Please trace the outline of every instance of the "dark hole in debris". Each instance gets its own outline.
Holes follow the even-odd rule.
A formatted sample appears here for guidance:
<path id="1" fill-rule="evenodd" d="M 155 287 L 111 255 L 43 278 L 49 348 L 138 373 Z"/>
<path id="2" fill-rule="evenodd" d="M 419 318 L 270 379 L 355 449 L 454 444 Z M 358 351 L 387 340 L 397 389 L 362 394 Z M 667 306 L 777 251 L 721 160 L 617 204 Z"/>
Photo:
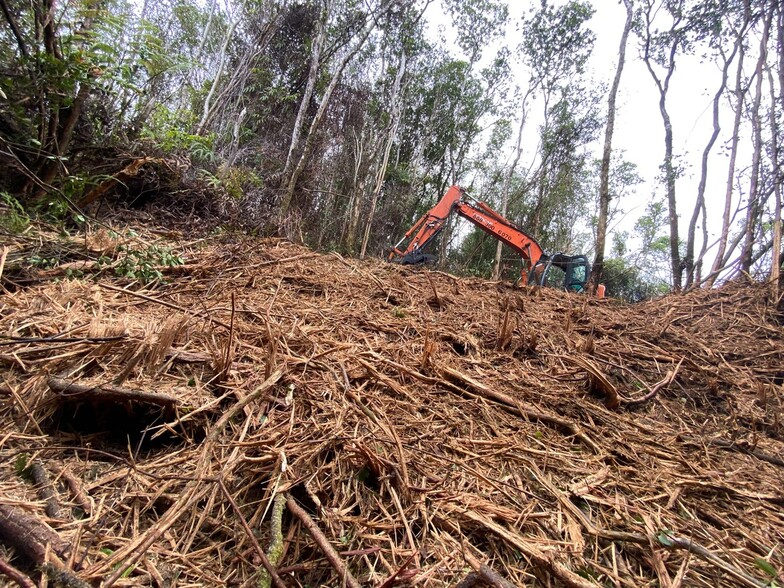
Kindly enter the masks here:
<path id="1" fill-rule="evenodd" d="M 149 450 L 182 445 L 203 440 L 205 434 L 203 427 L 195 427 L 180 435 L 168 430 L 152 438 L 158 430 L 157 426 L 173 420 L 175 415 L 173 410 L 158 406 L 147 405 L 135 402 L 125 402 L 92 400 L 88 402 L 63 400 L 59 403 L 51 419 L 49 428 L 53 431 L 85 437 L 92 437 L 106 444 L 107 447 L 127 449 L 129 445 L 134 449 Z"/>
<path id="2" fill-rule="evenodd" d="M 465 343 L 457 340 L 451 340 L 450 343 L 455 352 L 459 355 L 464 356 L 467 354 L 467 348 Z"/>
<path id="3" fill-rule="evenodd" d="M 291 487 L 288 492 L 296 501 L 297 503 L 311 515 L 316 515 L 318 511 L 318 506 L 306 490 L 302 482 Z"/>
<path id="4" fill-rule="evenodd" d="M 357 478 L 359 482 L 375 492 L 379 492 L 381 488 L 379 477 L 373 470 L 373 468 L 366 464 L 357 473 Z"/>

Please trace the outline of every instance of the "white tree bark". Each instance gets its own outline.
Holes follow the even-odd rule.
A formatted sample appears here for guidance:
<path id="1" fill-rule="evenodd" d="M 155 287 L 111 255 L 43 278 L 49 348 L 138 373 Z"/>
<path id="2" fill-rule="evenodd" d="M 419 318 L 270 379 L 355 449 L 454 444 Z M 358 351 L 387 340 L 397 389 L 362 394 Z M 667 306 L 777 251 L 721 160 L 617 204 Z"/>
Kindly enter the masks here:
<path id="1" fill-rule="evenodd" d="M 382 188 L 387 169 L 392 146 L 397 133 L 402 114 L 401 84 L 406 70 L 406 54 L 404 48 L 400 55 L 399 64 L 390 99 L 391 105 L 391 118 L 382 160 L 376 174 L 375 183 L 371 199 L 371 206 L 365 228 L 359 257 L 363 260 L 365 256 L 377 204 Z"/>
<path id="2" fill-rule="evenodd" d="M 782 186 L 781 181 L 776 181 L 775 186 L 774 232 L 772 258 L 771 279 L 775 285 L 779 308 L 782 309 L 781 274 L 782 218 Z M 772 104 L 771 105 L 771 112 L 775 114 L 777 110 L 784 112 L 784 8 L 779 2 L 776 9 L 777 17 L 778 69 L 778 89 L 780 105 L 776 101 L 776 90 L 772 75 L 770 79 Z M 773 143 L 774 178 L 782 178 L 782 170 L 779 164 L 781 149 L 778 139 L 780 130 L 777 125 L 776 118 L 771 116 Z"/>
<path id="3" fill-rule="evenodd" d="M 219 65 L 212 84 L 204 102 L 202 117 L 196 130 L 196 134 L 200 135 L 203 133 L 211 111 L 211 102 L 218 86 L 225 66 L 226 56 L 228 46 L 233 36 L 236 27 L 240 19 L 236 18 L 230 25 L 223 42 L 219 56 Z"/>
<path id="4" fill-rule="evenodd" d="M 527 107 L 527 101 L 534 89 L 533 85 L 528 90 L 522 99 L 521 118 L 515 146 L 515 156 L 504 177 L 504 182 L 502 188 L 502 199 L 499 213 L 506 218 L 508 211 L 510 185 L 522 154 L 522 138 L 527 119 L 528 112 Z M 492 280 L 499 280 L 501 271 L 501 262 L 503 247 L 503 243 L 499 240 L 496 245 L 496 250 L 494 260 L 492 275 Z"/>
<path id="5" fill-rule="evenodd" d="M 321 53 L 326 39 L 328 22 L 332 6 L 331 0 L 326 0 L 324 11 L 318 25 L 317 31 L 311 46 L 311 59 L 307 82 L 302 96 L 293 128 L 292 135 L 282 176 L 284 183 L 290 177 L 295 158 L 295 153 L 299 150 L 305 117 L 313 95 L 321 64 Z"/>
<path id="6" fill-rule="evenodd" d="M 289 176 L 283 175 L 286 185 L 286 189 L 280 207 L 280 223 L 282 228 L 288 215 L 297 183 L 308 162 L 313 146 L 316 133 L 326 113 L 333 93 L 338 84 L 347 65 L 365 44 L 376 24 L 375 19 L 371 16 L 364 28 L 359 34 L 354 45 L 344 56 L 338 64 L 322 97 L 317 111 L 308 129 L 302 151 L 295 166 L 290 165 L 291 170 Z M 290 158 L 294 152 L 290 151 Z"/>
<path id="7" fill-rule="evenodd" d="M 740 271 L 750 273 L 753 262 L 753 249 L 758 226 L 757 226 L 762 206 L 762 196 L 760 188 L 761 163 L 763 150 L 762 133 L 762 125 L 760 114 L 763 81 L 767 58 L 767 48 L 773 11 L 771 6 L 770 13 L 765 15 L 762 36 L 759 47 L 759 54 L 755 70 L 755 90 L 750 114 L 752 125 L 752 138 L 753 150 L 748 203 L 741 256 Z"/>
<path id="8" fill-rule="evenodd" d="M 736 33 L 735 43 L 738 47 L 738 61 L 733 92 L 735 99 L 734 108 L 735 112 L 732 130 L 723 215 L 722 216 L 722 226 L 716 255 L 709 274 L 704 281 L 706 286 L 712 287 L 722 270 L 726 265 L 737 243 L 729 247 L 729 233 L 731 221 L 735 175 L 739 145 L 739 133 L 743 112 L 743 107 L 747 90 L 744 84 L 743 75 L 743 69 L 745 58 L 745 45 L 744 41 L 745 31 L 750 19 L 750 9 L 748 1 L 745 1 L 744 24 Z"/>

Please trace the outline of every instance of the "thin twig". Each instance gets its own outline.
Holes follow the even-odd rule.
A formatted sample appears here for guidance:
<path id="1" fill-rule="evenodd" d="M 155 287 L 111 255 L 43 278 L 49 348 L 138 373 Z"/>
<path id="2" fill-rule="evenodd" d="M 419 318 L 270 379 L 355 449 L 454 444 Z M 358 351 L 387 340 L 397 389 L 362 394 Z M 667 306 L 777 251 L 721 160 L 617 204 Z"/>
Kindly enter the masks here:
<path id="1" fill-rule="evenodd" d="M 277 588 L 287 588 L 280 577 L 264 551 L 261 547 L 253 532 L 249 526 L 237 503 L 226 487 L 222 479 L 218 479 L 218 483 L 224 495 L 231 505 L 241 524 L 256 553 L 261 560 L 264 567 L 269 574 L 273 584 Z"/>
<path id="2" fill-rule="evenodd" d="M 288 508 L 302 523 L 314 539 L 337 573 L 339 578 L 349 588 L 360 588 L 361 586 L 358 581 L 354 578 L 337 552 L 331 545 L 326 537 L 321 531 L 316 523 L 310 516 L 296 501 L 290 494 L 286 493 L 286 503 Z"/>
<path id="3" fill-rule="evenodd" d="M 19 570 L 14 567 L 4 559 L 0 557 L 0 573 L 4 575 L 14 582 L 22 588 L 35 588 L 35 585 L 29 577 Z"/>

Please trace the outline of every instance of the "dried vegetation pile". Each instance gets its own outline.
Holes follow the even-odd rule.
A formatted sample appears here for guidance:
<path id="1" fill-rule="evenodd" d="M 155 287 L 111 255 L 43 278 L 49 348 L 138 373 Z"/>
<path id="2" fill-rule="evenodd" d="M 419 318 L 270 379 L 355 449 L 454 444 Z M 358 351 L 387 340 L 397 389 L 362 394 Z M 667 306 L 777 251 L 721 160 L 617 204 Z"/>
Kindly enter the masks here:
<path id="1" fill-rule="evenodd" d="M 525 291 L 501 284 L 315 253 L 283 241 L 218 238 L 169 242 L 186 264 L 161 270 L 167 280 L 144 286 L 93 261 L 103 234 L 71 241 L 75 262 L 44 270 L 14 270 L 32 244 L 18 239 L 7 247 L 0 307 L 0 569 L 8 582 L 114 586 L 547 586 L 767 586 L 784 581 L 784 469 L 781 384 L 784 377 L 784 339 L 762 285 L 733 285 L 631 306 L 553 291 Z"/>

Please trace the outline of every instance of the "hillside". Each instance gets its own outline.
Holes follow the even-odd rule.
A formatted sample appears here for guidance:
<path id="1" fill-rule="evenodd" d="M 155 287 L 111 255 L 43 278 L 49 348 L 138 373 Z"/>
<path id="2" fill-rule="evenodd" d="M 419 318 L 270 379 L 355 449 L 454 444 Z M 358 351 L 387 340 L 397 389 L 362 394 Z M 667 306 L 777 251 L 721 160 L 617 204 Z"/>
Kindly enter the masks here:
<path id="1" fill-rule="evenodd" d="M 8 583 L 40 582 L 42 568 L 50 585 L 153 586 L 256 586 L 272 539 L 276 586 L 614 586 L 768 586 L 784 584 L 784 450 L 781 385 L 784 378 L 784 339 L 763 285 L 735 284 L 634 305 L 548 290 L 520 290 L 509 285 L 309 251 L 287 241 L 243 238 L 224 233 L 190 240 L 173 231 L 136 234 L 119 229 L 72 236 L 8 238 L 0 298 L 0 457 L 0 570 Z M 57 263 L 24 263 L 33 255 Z M 142 285 L 137 278 L 165 278 Z"/>

